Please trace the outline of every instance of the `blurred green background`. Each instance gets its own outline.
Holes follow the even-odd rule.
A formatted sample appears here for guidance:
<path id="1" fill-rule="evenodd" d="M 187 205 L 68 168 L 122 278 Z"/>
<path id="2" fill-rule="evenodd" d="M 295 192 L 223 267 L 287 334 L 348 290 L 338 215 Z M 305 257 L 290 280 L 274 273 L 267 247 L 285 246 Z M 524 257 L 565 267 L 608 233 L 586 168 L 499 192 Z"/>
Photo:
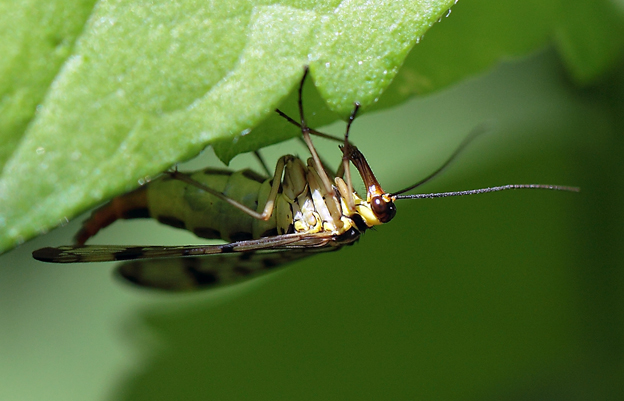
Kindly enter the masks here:
<path id="1" fill-rule="evenodd" d="M 489 128 L 444 174 L 421 188 L 422 192 L 461 190 L 513 183 L 580 185 L 582 192 L 517 191 L 446 199 L 400 201 L 394 221 L 367 234 L 355 246 L 295 263 L 270 276 L 230 288 L 189 295 L 172 295 L 139 290 L 113 279 L 114 264 L 54 266 L 34 261 L 29 254 L 38 247 L 68 244 L 85 216 L 0 257 L 0 400 L 234 400 L 317 399 L 494 400 L 614 400 L 624 395 L 624 237 L 623 194 L 624 70 L 622 60 L 621 0 L 559 2 L 555 1 L 482 1 L 460 2 L 450 17 L 434 27 L 406 61 L 406 68 L 384 100 L 399 102 L 406 87 L 430 92 L 477 72 L 481 75 L 383 112 L 362 115 L 353 125 L 352 138 L 369 160 L 385 190 L 398 190 L 436 170 L 473 128 L 485 123 Z M 190 234 L 148 221 L 119 222 L 93 238 L 99 244 L 175 244 L 202 243 Z M 264 152 L 269 164 L 285 153 L 307 154 L 296 141 L 275 145 Z M 218 162 L 210 150 L 180 169 L 200 168 Z M 341 160 L 335 144 L 317 140 L 320 152 L 327 160 Z M 253 158 L 242 154 L 231 163 L 234 169 L 258 165 Z M 341 135 L 345 124 L 335 124 L 325 130 Z M 511 57 L 538 48 L 542 49 L 524 58 Z"/>
<path id="2" fill-rule="evenodd" d="M 623 74 L 619 71 L 589 88 L 579 89 L 568 80 L 554 51 L 546 49 L 529 57 L 503 63 L 483 75 L 427 97 L 416 99 L 391 110 L 358 118 L 353 128 L 353 139 L 367 157 L 386 191 L 396 190 L 418 180 L 438 167 L 472 129 L 485 121 L 490 128 L 444 174 L 421 189 L 425 192 L 459 190 L 511 183 L 578 185 L 583 192 L 517 191 L 447 199 L 401 201 L 394 221 L 366 234 L 356 246 L 289 265 L 279 273 L 243 285 L 204 294 L 170 295 L 137 290 L 111 278 L 114 264 L 51 266 L 31 260 L 30 252 L 38 247 L 68 243 L 83 217 L 0 258 L 0 400 L 235 400 L 246 399 L 595 400 L 622 399 L 624 378 L 623 274 L 622 163 Z M 119 222 L 96 237 L 94 243 L 163 244 L 198 241 L 188 234 L 147 221 Z M 296 142 L 286 142 L 266 150 L 268 161 L 284 153 L 306 153 Z M 317 141 L 326 159 L 339 161 L 340 155 L 334 144 Z M 233 167 L 257 166 L 253 158 L 243 155 L 234 160 Z M 216 159 L 207 151 L 202 161 L 191 162 L 191 169 Z M 339 123 L 327 130 L 340 135 L 345 126 Z"/>

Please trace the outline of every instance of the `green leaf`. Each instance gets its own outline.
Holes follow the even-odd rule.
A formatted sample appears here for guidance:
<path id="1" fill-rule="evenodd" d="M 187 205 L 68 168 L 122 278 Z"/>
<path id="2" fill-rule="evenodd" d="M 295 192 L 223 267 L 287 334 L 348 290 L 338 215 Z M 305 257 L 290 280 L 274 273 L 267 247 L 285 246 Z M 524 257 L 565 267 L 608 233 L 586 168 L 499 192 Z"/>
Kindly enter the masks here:
<path id="1" fill-rule="evenodd" d="M 624 6 L 616 7 L 613 0 L 574 0 L 570 1 L 514 0 L 501 2 L 496 0 L 473 0 L 459 2 L 453 9 L 451 17 L 434 26 L 408 56 L 398 75 L 375 107 L 386 107 L 400 102 L 410 96 L 428 93 L 489 69 L 499 63 L 519 58 L 550 45 L 555 45 L 562 57 L 569 75 L 580 85 L 592 84 L 618 66 L 623 57 L 624 41 Z"/>
<path id="2" fill-rule="evenodd" d="M 564 18 L 561 18 L 557 26 L 556 34 L 557 44 L 563 59 L 569 68 L 571 75 L 579 83 L 585 85 L 593 83 L 598 77 L 612 69 L 621 61 L 624 44 L 624 25 L 622 21 L 624 14 L 624 8 L 618 8 L 614 2 L 606 1 L 578 1 L 568 2 L 564 10 Z"/>
<path id="3" fill-rule="evenodd" d="M 64 0 L 52 0 L 44 2 L 33 0 L 25 0 L 20 2 L 0 1 L 0 76 L 0 171 L 17 146 L 29 122 L 34 116 L 36 107 L 42 100 L 48 87 L 64 62 L 71 53 L 76 39 L 96 0 L 84 0 L 76 1 L 71 4 Z"/>
<path id="4" fill-rule="evenodd" d="M 282 1 L 278 3 L 176 0 L 167 2 L 104 0 L 91 11 L 93 1 L 11 2 L 0 0 L 1 46 L 0 157 L 0 249 L 7 249 L 55 226 L 106 199 L 133 188 L 176 163 L 191 158 L 209 144 L 226 163 L 236 155 L 297 135 L 297 129 L 272 113 L 277 106 L 296 117 L 296 87 L 306 63 L 312 68 L 304 100 L 310 126 L 319 127 L 349 114 L 355 101 L 362 103 L 364 111 L 388 107 L 417 94 L 428 93 L 485 70 L 504 59 L 522 56 L 555 41 L 571 74 L 580 83 L 593 83 L 616 64 L 622 53 L 622 9 L 609 0 L 541 1 L 508 1 L 482 0 L 464 1 L 453 7 L 452 18 L 445 19 L 454 0 L 384 1 Z M 421 40 L 426 31 L 439 19 L 443 19 Z"/>
<path id="5" fill-rule="evenodd" d="M 348 113 L 356 99 L 366 105 L 374 101 L 389 83 L 410 47 L 452 4 L 452 0 L 423 1 L 281 2 L 274 4 L 240 1 L 173 1 L 155 4 L 150 1 L 100 1 L 86 23 L 71 54 L 67 56 L 19 143 L 6 162 L 0 182 L 0 249 L 5 249 L 63 222 L 102 200 L 135 187 L 142 180 L 159 173 L 178 161 L 191 158 L 212 142 L 244 133 L 267 117 L 298 83 L 305 64 L 312 64 L 313 74 L 324 80 L 326 102 L 339 113 Z M 61 7 L 49 7 L 44 19 L 62 19 Z M 39 4 L 5 4 L 27 14 Z M 337 85 L 331 77 L 338 71 L 348 80 Z M 25 20 L 21 30 L 27 31 L 36 19 Z M 23 113 L 33 112 L 32 104 L 22 106 Z M 21 47 L 16 50 L 24 58 L 27 50 Z M 263 144 L 281 139 L 268 137 Z M 5 31 L 4 43 L 11 34 Z"/>

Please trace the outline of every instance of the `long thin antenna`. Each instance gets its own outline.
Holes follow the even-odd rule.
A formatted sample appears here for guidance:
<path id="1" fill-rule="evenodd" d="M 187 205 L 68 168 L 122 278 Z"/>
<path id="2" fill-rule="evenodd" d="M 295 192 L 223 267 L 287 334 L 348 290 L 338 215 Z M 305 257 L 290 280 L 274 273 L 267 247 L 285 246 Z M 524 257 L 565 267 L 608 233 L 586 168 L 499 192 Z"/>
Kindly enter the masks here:
<path id="1" fill-rule="evenodd" d="M 257 150 L 253 152 L 256 158 L 261 165 L 267 176 L 271 176 L 271 172 L 269 169 L 267 164 L 266 163 L 259 150 Z"/>
<path id="2" fill-rule="evenodd" d="M 477 137 L 483 133 L 487 131 L 487 124 L 481 124 L 472 130 L 472 131 L 461 143 L 451 156 L 436 170 L 428 176 L 416 183 L 410 186 L 399 191 L 393 193 L 392 196 L 398 195 L 407 192 L 420 186 L 429 181 L 438 175 L 450 165 L 457 157 L 467 146 L 471 142 Z"/>
<path id="3" fill-rule="evenodd" d="M 575 192 L 579 192 L 580 188 L 576 187 L 552 185 L 532 184 L 512 184 L 507 185 L 478 189 L 462 191 L 448 192 L 424 194 L 402 195 L 397 196 L 395 195 L 390 195 L 396 199 L 411 199 L 434 198 L 470 195 L 493 192 L 516 189 L 542 189 Z"/>

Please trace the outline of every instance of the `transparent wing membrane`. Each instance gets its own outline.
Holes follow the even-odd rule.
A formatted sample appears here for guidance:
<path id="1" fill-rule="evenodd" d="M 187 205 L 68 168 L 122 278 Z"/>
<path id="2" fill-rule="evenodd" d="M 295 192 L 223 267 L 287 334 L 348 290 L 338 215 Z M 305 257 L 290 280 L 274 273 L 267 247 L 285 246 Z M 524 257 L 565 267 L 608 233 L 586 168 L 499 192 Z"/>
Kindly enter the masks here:
<path id="1" fill-rule="evenodd" d="M 42 248 L 33 252 L 33 257 L 40 261 L 56 263 L 77 263 L 134 260 L 140 259 L 175 258 L 191 256 L 202 256 L 233 253 L 249 252 L 263 250 L 283 251 L 300 248 L 319 248 L 327 246 L 333 237 L 324 232 L 316 234 L 289 234 L 262 238 L 257 240 L 241 241 L 219 245 L 194 245 L 172 246 L 130 246 L 108 245 L 80 245 Z"/>
<path id="2" fill-rule="evenodd" d="M 144 260 L 137 260 L 121 264 L 116 271 L 120 277 L 138 286 L 171 291 L 195 291 L 236 284 L 271 272 L 291 262 L 314 255 L 314 253 L 304 249 L 281 252 L 250 252 L 234 254 L 221 254 L 209 258 L 203 257 L 192 257 L 168 259 Z M 340 248 L 320 248 L 319 251 L 332 251 Z"/>

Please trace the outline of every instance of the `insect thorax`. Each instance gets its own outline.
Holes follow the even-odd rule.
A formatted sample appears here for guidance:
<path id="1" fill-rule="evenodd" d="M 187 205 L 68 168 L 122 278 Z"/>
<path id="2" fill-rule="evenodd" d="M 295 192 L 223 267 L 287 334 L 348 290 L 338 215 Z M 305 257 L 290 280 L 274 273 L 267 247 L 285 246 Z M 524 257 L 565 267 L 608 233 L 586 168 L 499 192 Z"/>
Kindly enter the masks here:
<path id="1" fill-rule="evenodd" d="M 287 159 L 282 187 L 282 191 L 278 200 L 278 208 L 277 225 L 279 233 L 287 233 L 279 230 L 284 230 L 288 223 L 292 224 L 289 231 L 310 233 L 325 232 L 340 235 L 353 229 L 359 233 L 374 225 L 380 224 L 372 212 L 367 202 L 360 198 L 356 192 L 351 192 L 355 205 L 354 209 L 348 208 L 348 202 L 345 198 L 347 191 L 347 186 L 341 178 L 335 178 L 335 185 L 327 192 L 311 157 L 306 165 L 298 158 L 291 156 Z M 290 212 L 287 216 L 283 214 L 279 210 L 286 210 Z M 289 206 L 280 208 L 280 203 Z"/>
<path id="2" fill-rule="evenodd" d="M 296 232 L 303 233 L 327 232 L 339 236 L 353 228 L 359 232 L 378 223 L 360 215 L 372 215 L 369 205 L 355 193 L 356 210 L 350 210 L 338 187 L 343 182 L 340 178 L 336 179 L 336 184 L 329 193 L 322 184 L 318 173 L 311 160 L 306 164 L 296 156 L 286 155 L 285 167 L 281 184 L 272 215 L 268 221 L 258 220 L 201 189 L 167 176 L 149 183 L 147 190 L 148 207 L 151 216 L 166 224 L 191 231 L 202 238 L 236 241 Z M 268 199 L 272 181 L 248 170 L 234 172 L 216 169 L 208 169 L 186 174 L 192 179 L 212 188 L 258 212 L 263 210 Z"/>

